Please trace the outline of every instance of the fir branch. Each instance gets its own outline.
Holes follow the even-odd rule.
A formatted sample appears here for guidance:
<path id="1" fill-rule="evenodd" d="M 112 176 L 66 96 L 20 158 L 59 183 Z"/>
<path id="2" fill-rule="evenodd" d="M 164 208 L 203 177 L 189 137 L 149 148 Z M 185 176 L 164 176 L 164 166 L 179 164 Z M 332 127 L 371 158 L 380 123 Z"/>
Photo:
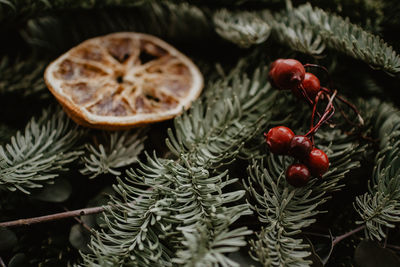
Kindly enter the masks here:
<path id="1" fill-rule="evenodd" d="M 294 50 L 317 57 L 321 55 L 325 49 L 325 45 L 321 36 L 315 33 L 312 28 L 298 20 L 295 19 L 291 16 L 285 13 L 276 15 L 274 20 L 269 20 L 272 26 L 272 34 L 275 39 L 279 42 L 287 45 Z"/>
<path id="2" fill-rule="evenodd" d="M 9 92 L 18 93 L 24 96 L 26 96 L 42 92 L 46 87 L 43 81 L 43 73 L 45 68 L 49 61 L 48 60 L 40 59 L 33 55 L 28 58 L 17 57 L 14 61 L 8 56 L 4 56 L 0 61 L 0 94 L 9 93 Z"/>
<path id="3" fill-rule="evenodd" d="M 179 184 L 174 195 L 178 196 L 173 204 L 172 211 L 174 211 L 173 218 L 181 223 L 176 229 L 182 233 L 172 238 L 172 243 L 176 243 L 177 251 L 173 262 L 179 263 L 185 266 L 197 266 L 197 262 L 202 263 L 206 266 L 216 265 L 229 266 L 235 265 L 222 254 L 234 251 L 245 245 L 244 236 L 252 233 L 245 228 L 237 229 L 231 231 L 227 230 L 229 226 L 242 216 L 250 214 L 249 206 L 245 204 L 237 204 L 232 206 L 233 203 L 237 203 L 243 197 L 245 192 L 242 190 L 238 190 L 231 192 L 226 192 L 225 188 L 238 181 L 235 179 L 229 179 L 226 171 L 218 175 L 213 175 L 201 168 L 195 168 L 191 167 L 189 162 L 185 161 L 186 168 L 191 168 L 190 175 L 181 176 Z M 195 248 L 197 253 L 191 254 Z M 194 244 L 190 241 L 195 241 L 199 243 Z M 185 171 L 183 168 L 180 173 Z"/>
<path id="4" fill-rule="evenodd" d="M 11 139 L 10 143 L 0 147 L 0 189 L 6 189 L 12 191 L 18 190 L 28 194 L 30 189 L 41 187 L 45 183 L 58 176 L 60 171 L 65 171 L 69 169 L 65 166 L 80 156 L 82 151 L 74 150 L 74 147 L 81 137 L 82 133 L 76 126 L 75 127 L 60 108 L 55 112 L 51 109 L 43 110 L 43 115 L 37 120 L 33 118 L 27 125 L 23 133 L 18 131 Z"/>
<path id="5" fill-rule="evenodd" d="M 146 138 L 144 129 L 139 130 L 135 130 L 119 132 L 102 132 L 103 137 L 100 143 L 95 138 L 95 144 L 86 144 L 86 155 L 81 159 L 85 165 L 85 167 L 79 171 L 86 175 L 91 175 L 90 178 L 94 178 L 99 175 L 102 174 L 110 173 L 114 175 L 121 175 L 121 172 L 115 169 L 127 166 L 138 161 L 138 156 L 142 151 L 144 147 L 143 143 Z"/>
<path id="6" fill-rule="evenodd" d="M 146 164 L 141 163 L 141 168 L 127 173 L 126 181 L 119 179 L 119 184 L 114 188 L 123 200 L 113 199 L 111 203 L 114 208 L 109 210 L 106 219 L 109 231 L 98 233 L 96 238 L 92 239 L 93 254 L 83 256 L 86 265 L 96 266 L 125 265 L 147 266 L 153 264 L 172 266 L 171 256 L 174 262 L 189 266 L 195 259 L 200 259 L 207 265 L 230 263 L 221 253 L 236 250 L 243 242 L 244 235 L 250 233 L 244 229 L 228 231 L 228 227 L 240 217 L 250 212 L 246 204 L 233 204 L 244 196 L 244 190 L 226 191 L 227 186 L 238 181 L 227 177 L 227 171 L 215 172 L 215 168 L 231 162 L 244 142 L 249 139 L 259 126 L 260 117 L 272 104 L 274 93 L 270 92 L 269 87 L 265 82 L 267 69 L 263 68 L 256 70 L 251 78 L 241 74 L 244 68 L 237 68 L 227 77 L 210 85 L 205 96 L 209 101 L 199 101 L 186 113 L 175 120 L 175 136 L 170 129 L 167 144 L 179 158 L 175 161 L 148 157 Z M 198 229 L 207 232 L 208 240 L 204 240 L 202 234 L 196 235 Z M 196 245 L 198 254 L 190 256 L 188 254 Z M 191 244 L 191 240 L 201 240 L 200 244 Z M 211 249 L 216 242 L 223 247 Z M 152 191 L 145 190 L 148 186 Z"/>
<path id="7" fill-rule="evenodd" d="M 22 31 L 24 39 L 30 44 L 37 48 L 43 48 L 47 53 L 52 52 L 56 55 L 67 50 L 85 40 L 89 38 L 114 32 L 127 31 L 144 32 L 158 36 L 168 41 L 180 42 L 187 43 L 189 39 L 193 42 L 204 41 L 204 38 L 215 39 L 212 24 L 208 18 L 207 12 L 195 6 L 190 5 L 186 3 L 176 4 L 163 1 L 157 2 L 153 2 L 138 6 L 134 8 L 112 10 L 95 10 L 88 12 L 75 12 L 73 13 L 66 11 L 56 16 L 51 15 L 30 20 L 26 28 Z M 70 20 L 72 14 L 75 20 Z"/>
<path id="8" fill-rule="evenodd" d="M 254 161 L 249 167 L 249 176 L 248 181 L 245 185 L 247 190 L 253 197 L 257 204 L 251 207 L 257 212 L 259 219 L 264 225 L 263 229 L 257 234 L 257 239 L 250 242 L 253 258 L 261 262 L 265 266 L 301 266 L 311 263 L 305 259 L 310 253 L 305 249 L 309 247 L 298 235 L 302 229 L 315 222 L 314 216 L 322 212 L 317 208 L 329 198 L 326 194 L 342 187 L 338 183 L 351 169 L 359 167 L 358 159 L 361 152 L 366 149 L 354 143 L 354 139 L 343 135 L 340 131 L 336 130 L 330 133 L 326 132 L 319 132 L 316 140 L 325 140 L 317 146 L 328 152 L 331 164 L 330 169 L 321 180 L 314 178 L 305 187 L 297 188 L 291 187 L 285 180 L 285 171 L 291 160 L 287 157 L 280 157 L 268 156 L 266 160 Z M 269 260 L 263 259 L 264 255 L 268 255 Z"/>
<path id="9" fill-rule="evenodd" d="M 160 241 L 160 237 L 166 230 L 171 229 L 171 222 L 167 219 L 170 213 L 169 208 L 173 200 L 172 196 L 172 192 L 166 192 L 172 177 L 165 165 L 171 166 L 174 161 L 148 158 L 147 166 L 142 164 L 142 170 L 138 173 L 133 171 L 127 172 L 128 177 L 123 181 L 118 178 L 118 183 L 114 188 L 118 195 L 123 196 L 123 201 L 114 198 L 107 209 L 108 216 L 105 217 L 109 232 L 98 232 L 96 237 L 92 238 L 91 246 L 93 253 L 88 255 L 82 254 L 85 264 L 91 266 L 120 266 L 124 265 L 147 266 L 151 264 L 157 264 L 160 266 L 171 266 L 170 261 L 171 253 L 167 247 Z M 146 187 L 150 187 L 152 190 L 145 190 Z"/>
<path id="10" fill-rule="evenodd" d="M 145 3 L 150 2 L 150 0 L 139 0 L 135 1 L 125 0 L 120 1 L 108 0 L 105 1 L 87 0 L 76 1 L 72 0 L 60 0 L 54 1 L 38 0 L 2 0 L 0 3 L 0 23 L 4 24 L 7 22 L 13 22 L 16 20 L 21 20 L 21 21 L 44 14 L 44 13 L 54 11 L 66 9 L 89 9 L 120 6 L 125 7 L 141 5 Z"/>
<path id="11" fill-rule="evenodd" d="M 366 224 L 365 232 L 368 238 L 373 239 L 381 240 L 386 237 L 386 228 L 394 228 L 396 223 L 400 222 L 400 174 L 399 161 L 400 143 L 399 139 L 400 135 L 400 116 L 398 110 L 387 104 L 381 104 L 379 101 L 373 100 L 370 106 L 379 107 L 378 112 L 373 118 L 376 123 L 374 129 L 380 140 L 380 149 L 375 161 L 376 163 L 373 174 L 373 178 L 369 186 L 369 192 L 357 197 L 354 206 L 363 220 L 357 221 L 358 224 Z"/>
<path id="12" fill-rule="evenodd" d="M 242 246 L 246 245 L 245 239 L 243 241 L 243 236 L 253 233 L 245 227 L 239 228 L 229 231 L 225 229 L 222 232 L 214 231 L 212 238 L 210 238 L 210 233 L 208 232 L 206 227 L 202 227 L 195 232 L 184 232 L 185 241 L 181 243 L 188 249 L 177 252 L 177 258 L 172 261 L 183 266 L 191 267 L 202 266 L 225 266 L 240 267 L 237 263 L 228 258 L 225 253 L 235 252 Z"/>
<path id="13" fill-rule="evenodd" d="M 10 140 L 11 136 L 13 136 L 15 134 L 15 130 L 8 126 L 4 124 L 0 124 L 0 145 L 2 145 Z"/>
<path id="14" fill-rule="evenodd" d="M 224 232 L 230 224 L 237 220 L 241 216 L 249 213 L 248 205 L 238 205 L 227 208 L 228 204 L 236 201 L 245 195 L 243 191 L 224 193 L 220 192 L 227 186 L 236 180 L 227 180 L 226 173 L 213 176 L 203 169 L 197 167 L 193 167 L 187 162 L 183 165 L 173 161 L 148 157 L 147 165 L 141 164 L 142 168 L 136 172 L 132 170 L 128 172 L 125 181 L 118 179 L 118 185 L 114 187 L 118 195 L 123 198 L 123 202 L 113 199 L 110 205 L 106 219 L 107 224 L 110 231 L 98 233 L 96 238 L 92 239 L 92 245 L 93 255 L 82 255 L 86 265 L 95 266 L 109 266 L 133 264 L 139 266 L 147 266 L 152 263 L 162 266 L 173 266 L 170 257 L 174 254 L 169 250 L 176 246 L 180 247 L 186 245 L 182 235 L 187 238 L 195 233 L 197 228 L 202 227 L 213 233 L 207 236 L 215 239 L 204 241 L 202 251 L 207 248 L 209 243 L 218 242 L 218 248 L 222 250 L 217 237 L 225 236 L 228 243 L 224 245 L 227 251 L 234 250 L 240 245 L 244 245 L 243 235 L 250 233 L 241 229 L 240 231 Z M 183 249 L 177 255 L 176 262 L 186 262 L 187 255 Z M 209 262 L 216 258 L 206 258 Z M 152 190 L 141 189 L 147 187 Z M 212 252 L 218 254 L 218 250 Z M 222 232 L 214 232 L 218 230 Z"/>
<path id="15" fill-rule="evenodd" d="M 177 156 L 187 155 L 189 161 L 208 169 L 216 169 L 231 162 L 240 152 L 245 142 L 251 139 L 266 123 L 272 117 L 272 112 L 268 108 L 272 106 L 276 98 L 276 91 L 270 90 L 271 88 L 267 80 L 267 67 L 260 67 L 253 72 L 252 77 L 248 77 L 242 74 L 243 68 L 237 68 L 227 77 L 218 81 L 210 86 L 205 95 L 204 100 L 195 103 L 190 113 L 186 113 L 179 117 L 174 122 L 176 134 L 174 135 L 171 129 L 168 132 L 167 147 Z"/>
<path id="16" fill-rule="evenodd" d="M 2 222 L 0 222 L 0 227 L 9 227 L 24 226 L 28 226 L 34 224 L 47 222 L 52 221 L 81 216 L 100 213 L 104 211 L 104 207 L 99 206 L 101 207 L 93 207 L 82 209 L 52 214 L 43 216 L 25 219 L 20 219 L 12 221 Z"/>
<path id="17" fill-rule="evenodd" d="M 216 32 L 222 37 L 236 44 L 240 47 L 247 48 L 255 44 L 258 44 L 266 41 L 270 34 L 271 28 L 269 24 L 264 20 L 258 14 L 254 12 L 243 11 L 237 12 L 230 12 L 226 9 L 222 9 L 214 13 L 213 18 L 214 23 Z M 263 17 L 271 16 L 268 11 L 264 11 Z"/>
<path id="18" fill-rule="evenodd" d="M 395 74 L 400 72 L 400 56 L 386 43 L 379 37 L 365 31 L 360 27 L 351 23 L 347 20 L 336 15 L 330 14 L 318 8 L 314 8 L 309 4 L 305 4 L 293 9 L 291 9 L 276 16 L 278 22 L 277 27 L 273 27 L 274 33 L 278 36 L 278 40 L 287 42 L 293 50 L 314 54 L 323 51 L 322 46 L 317 49 L 305 49 L 304 44 L 320 43 L 320 37 L 324 44 L 330 48 L 344 53 L 357 59 L 364 61 L 374 68 L 381 69 L 390 74 Z M 303 38 L 309 39 L 305 43 Z M 307 48 L 315 47 L 312 45 Z M 312 36 L 309 32 L 312 31 Z M 296 32 L 297 37 L 294 37 Z"/>

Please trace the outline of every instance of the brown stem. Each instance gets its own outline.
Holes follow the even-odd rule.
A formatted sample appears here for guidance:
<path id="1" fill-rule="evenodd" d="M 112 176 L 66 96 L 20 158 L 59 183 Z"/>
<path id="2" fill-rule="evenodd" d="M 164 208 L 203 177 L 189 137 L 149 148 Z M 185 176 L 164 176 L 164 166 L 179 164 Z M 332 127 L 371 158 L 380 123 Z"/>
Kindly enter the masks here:
<path id="1" fill-rule="evenodd" d="M 323 234 L 312 232 L 302 231 L 303 234 L 307 235 L 320 237 L 327 238 L 331 238 L 331 236 Z"/>
<path id="2" fill-rule="evenodd" d="M 333 88 L 333 81 L 330 75 L 328 70 L 323 66 L 322 66 L 315 64 L 305 64 L 304 66 L 305 68 L 310 67 L 318 68 L 323 70 L 326 74 L 328 78 L 329 82 L 330 89 L 331 88 Z"/>
<path id="3" fill-rule="evenodd" d="M 300 84 L 295 90 L 297 89 L 306 101 L 311 107 L 314 105 L 313 101 L 311 100 L 304 88 L 302 84 Z"/>
<path id="4" fill-rule="evenodd" d="M 383 248 L 386 248 L 387 244 L 389 231 L 389 227 L 387 227 L 386 230 L 386 234 L 383 246 Z"/>
<path id="5" fill-rule="evenodd" d="M 87 230 L 90 232 L 92 231 L 92 229 L 78 217 L 74 217 L 75 220 Z M 69 211 L 65 206 L 64 209 L 64 210 Z"/>
<path id="6" fill-rule="evenodd" d="M 361 125 L 364 125 L 364 121 L 355 105 L 351 103 L 343 97 L 339 95 L 338 94 L 337 99 L 338 99 L 342 102 L 350 107 L 356 114 L 359 121 Z M 329 89 L 324 87 L 321 87 L 321 90 L 323 90 L 328 93 L 329 93 L 333 92 Z"/>
<path id="7" fill-rule="evenodd" d="M 349 117 L 345 114 L 344 110 L 342 109 L 340 105 L 338 105 L 339 109 L 339 110 L 341 114 L 345 119 L 347 122 L 348 123 L 354 126 L 358 126 L 359 125 L 351 121 Z"/>
<path id="8" fill-rule="evenodd" d="M 393 245 L 389 244 L 387 244 L 386 247 L 389 248 L 393 249 L 398 250 L 400 251 L 400 246 Z"/>
<path id="9" fill-rule="evenodd" d="M 4 262 L 0 256 L 0 267 L 6 267 L 6 266 Z"/>
<path id="10" fill-rule="evenodd" d="M 313 109 L 312 114 L 310 126 L 310 130 L 313 129 L 314 125 L 315 115 L 318 102 L 320 97 L 323 92 L 324 91 L 319 91 L 316 97 L 315 97 Z M 311 136 L 311 141 L 314 146 L 314 135 Z"/>
<path id="11" fill-rule="evenodd" d="M 338 94 L 337 98 L 344 103 L 350 107 L 357 115 L 357 117 L 361 125 L 364 125 L 364 121 L 356 107 L 351 103 L 347 100 L 339 95 Z M 333 88 L 333 80 L 332 80 L 328 70 L 323 66 L 322 66 L 315 64 L 305 64 L 304 66 L 305 68 L 310 67 L 318 68 L 321 69 L 327 74 L 329 82 L 329 87 L 332 88 Z M 333 92 L 329 89 L 324 87 L 321 87 L 321 89 L 328 93 L 329 93 Z M 343 112 L 340 113 L 344 114 Z"/>
<path id="12" fill-rule="evenodd" d="M 101 212 L 105 211 L 105 206 L 100 206 L 102 207 L 95 207 L 76 210 L 58 213 L 49 215 L 31 218 L 26 219 L 22 219 L 0 223 L 0 227 L 13 227 L 17 226 L 28 225 L 45 222 L 57 220 L 74 217 L 85 215 L 101 213 Z"/>
<path id="13" fill-rule="evenodd" d="M 323 115 L 319 121 L 305 136 L 313 135 L 320 128 L 323 123 L 330 119 L 333 115 L 335 110 L 332 103 L 337 93 L 337 91 L 335 90 L 331 97 L 327 94 L 325 95 L 328 97 L 329 101 Z"/>
<path id="14" fill-rule="evenodd" d="M 332 246 L 334 246 L 341 241 L 346 238 L 364 229 L 365 227 L 365 225 L 361 225 L 363 226 L 360 226 L 355 229 L 340 236 L 335 237 L 332 243 Z"/>
<path id="15" fill-rule="evenodd" d="M 375 143 L 376 143 L 380 140 L 378 139 L 374 139 L 370 137 L 362 135 L 361 133 L 355 132 L 349 131 L 351 132 L 345 132 L 346 135 L 350 136 L 355 135 L 364 140 L 368 142 Z"/>

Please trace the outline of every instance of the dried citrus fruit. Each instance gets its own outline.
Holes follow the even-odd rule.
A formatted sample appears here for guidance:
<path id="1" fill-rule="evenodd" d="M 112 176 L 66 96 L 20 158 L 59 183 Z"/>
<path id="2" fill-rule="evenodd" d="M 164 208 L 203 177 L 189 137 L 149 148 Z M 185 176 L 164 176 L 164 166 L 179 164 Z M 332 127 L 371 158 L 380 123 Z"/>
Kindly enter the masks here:
<path id="1" fill-rule="evenodd" d="M 47 67 L 44 77 L 48 88 L 62 105 L 69 116 L 80 125 L 103 129 L 122 129 L 169 119 L 179 114 L 184 108 L 188 108 L 193 100 L 197 98 L 203 88 L 203 79 L 201 73 L 191 60 L 167 43 L 151 35 L 129 32 L 121 32 L 90 39 L 73 48 L 58 58 Z"/>

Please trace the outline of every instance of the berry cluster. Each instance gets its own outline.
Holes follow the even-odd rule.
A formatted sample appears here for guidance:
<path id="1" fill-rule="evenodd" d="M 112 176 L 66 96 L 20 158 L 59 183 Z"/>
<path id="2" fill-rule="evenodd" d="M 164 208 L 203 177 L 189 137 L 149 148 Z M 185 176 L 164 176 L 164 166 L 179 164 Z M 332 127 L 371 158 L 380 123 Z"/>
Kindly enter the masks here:
<path id="1" fill-rule="evenodd" d="M 289 166 L 286 172 L 286 178 L 288 183 L 296 187 L 300 187 L 306 185 L 311 176 L 320 177 L 329 169 L 329 160 L 326 154 L 321 150 L 313 147 L 313 143 L 307 136 L 299 135 L 295 135 L 292 130 L 284 126 L 278 126 L 269 130 L 267 134 L 265 134 L 267 144 L 271 152 L 278 155 L 288 155 L 293 157 L 300 162 Z"/>
<path id="2" fill-rule="evenodd" d="M 293 157 L 299 162 L 289 166 L 286 172 L 286 178 L 288 183 L 296 187 L 300 187 L 306 185 L 311 176 L 320 177 L 329 169 L 329 160 L 326 154 L 321 150 L 314 147 L 314 135 L 323 124 L 329 122 L 335 111 L 335 105 L 340 108 L 341 113 L 347 121 L 354 125 L 348 118 L 337 102 L 344 103 L 354 111 L 358 118 L 360 126 L 363 121 L 356 107 L 341 96 L 337 95 L 337 91 L 321 86 L 320 80 L 312 73 L 306 72 L 305 68 L 311 67 L 320 68 L 327 74 L 332 85 L 327 69 L 321 66 L 313 64 L 307 64 L 303 65 L 298 61 L 294 59 L 278 59 L 271 64 L 269 74 L 269 79 L 272 85 L 280 90 L 290 90 L 297 97 L 307 102 L 312 108 L 311 124 L 310 129 L 305 135 L 295 135 L 292 130 L 284 126 L 273 127 L 265 136 L 267 144 L 272 153 L 280 155 L 288 155 Z M 317 106 L 321 99 L 328 101 L 326 106 L 321 115 L 318 111 Z M 315 123 L 317 116 L 319 120 Z"/>

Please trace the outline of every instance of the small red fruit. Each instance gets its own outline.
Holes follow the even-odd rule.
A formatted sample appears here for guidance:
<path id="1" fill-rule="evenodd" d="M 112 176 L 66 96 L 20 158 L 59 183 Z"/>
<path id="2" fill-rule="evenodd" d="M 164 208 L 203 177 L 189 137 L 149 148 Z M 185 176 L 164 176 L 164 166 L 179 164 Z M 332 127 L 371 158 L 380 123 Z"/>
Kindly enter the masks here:
<path id="1" fill-rule="evenodd" d="M 308 182 L 310 178 L 310 172 L 306 165 L 302 164 L 293 164 L 288 167 L 288 168 L 286 172 L 286 179 L 289 184 L 295 187 L 300 187 L 305 186 Z"/>
<path id="2" fill-rule="evenodd" d="M 271 128 L 268 132 L 268 134 L 264 134 L 266 137 L 266 142 L 269 148 L 272 153 L 280 155 L 284 155 L 288 153 L 290 143 L 294 135 L 293 131 L 287 127 L 283 126 L 276 126 L 278 127 Z"/>
<path id="3" fill-rule="evenodd" d="M 298 61 L 294 59 L 278 59 L 272 63 L 270 67 L 269 76 L 270 80 L 272 81 L 272 85 L 282 90 L 293 90 L 301 84 L 304 79 L 305 75 L 305 70 L 302 64 Z"/>
<path id="4" fill-rule="evenodd" d="M 327 155 L 322 150 L 315 148 L 313 149 L 312 149 L 308 157 L 307 162 L 307 166 L 308 166 L 310 170 L 312 175 L 316 177 L 320 177 L 329 170 L 329 160 Z"/>
<path id="5" fill-rule="evenodd" d="M 301 83 L 305 91 L 310 99 L 314 101 L 315 98 L 320 89 L 321 88 L 319 79 L 313 74 L 311 73 L 306 72 L 304 78 L 304 79 Z M 291 91 L 299 98 L 304 98 L 299 88 L 296 88 Z"/>
<path id="6" fill-rule="evenodd" d="M 301 160 L 306 160 L 308 156 L 311 151 L 313 146 L 311 141 L 308 137 L 299 135 L 295 135 L 292 139 L 289 146 L 289 155 L 294 157 L 295 158 Z"/>

